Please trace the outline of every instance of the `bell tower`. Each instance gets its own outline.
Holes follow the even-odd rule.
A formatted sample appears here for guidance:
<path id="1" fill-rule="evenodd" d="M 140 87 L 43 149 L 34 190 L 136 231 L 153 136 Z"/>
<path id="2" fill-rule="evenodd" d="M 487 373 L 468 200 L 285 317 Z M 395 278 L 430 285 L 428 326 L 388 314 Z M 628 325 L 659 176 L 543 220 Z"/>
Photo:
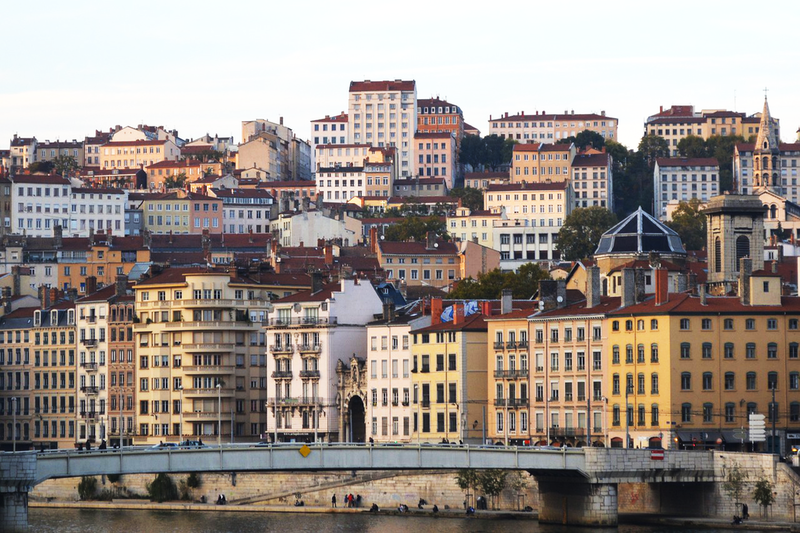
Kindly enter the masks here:
<path id="1" fill-rule="evenodd" d="M 756 195 L 746 195 L 724 194 L 711 198 L 703 212 L 707 218 L 708 287 L 711 294 L 726 294 L 736 286 L 739 274 L 740 258 L 751 258 L 753 271 L 763 270 L 764 240 L 764 215 L 767 209 Z"/>
<path id="2" fill-rule="evenodd" d="M 777 194 L 783 196 L 783 185 L 781 177 L 781 158 L 779 144 L 779 135 L 777 123 L 771 117 L 766 94 L 760 122 L 759 129 L 753 152 L 753 173 L 754 193 L 757 194 L 765 189 L 771 190 Z"/>

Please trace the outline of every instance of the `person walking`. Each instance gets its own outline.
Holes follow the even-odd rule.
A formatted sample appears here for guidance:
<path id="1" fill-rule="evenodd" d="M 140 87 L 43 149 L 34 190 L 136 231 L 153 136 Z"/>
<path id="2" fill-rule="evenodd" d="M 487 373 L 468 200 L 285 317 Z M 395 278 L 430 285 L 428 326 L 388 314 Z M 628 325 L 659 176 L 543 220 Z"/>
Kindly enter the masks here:
<path id="1" fill-rule="evenodd" d="M 337 506 L 336 496 L 335 493 L 332 495 L 331 502 L 332 508 L 336 508 Z"/>

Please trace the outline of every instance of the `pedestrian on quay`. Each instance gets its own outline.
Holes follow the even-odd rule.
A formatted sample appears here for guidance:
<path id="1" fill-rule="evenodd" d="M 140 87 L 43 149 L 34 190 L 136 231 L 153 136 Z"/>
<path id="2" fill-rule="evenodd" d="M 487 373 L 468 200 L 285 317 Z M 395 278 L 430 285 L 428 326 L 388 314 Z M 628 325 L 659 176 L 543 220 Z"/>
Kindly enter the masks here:
<path id="1" fill-rule="evenodd" d="M 336 508 L 337 506 L 337 502 L 335 492 L 332 496 L 331 501 L 332 508 Z"/>

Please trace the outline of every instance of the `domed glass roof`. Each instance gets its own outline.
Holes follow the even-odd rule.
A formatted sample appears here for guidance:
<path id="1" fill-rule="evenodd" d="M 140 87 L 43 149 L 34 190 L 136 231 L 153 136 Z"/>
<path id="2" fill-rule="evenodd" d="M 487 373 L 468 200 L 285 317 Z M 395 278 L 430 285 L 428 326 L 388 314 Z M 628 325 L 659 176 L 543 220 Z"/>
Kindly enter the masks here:
<path id="1" fill-rule="evenodd" d="M 662 254 L 686 254 L 679 235 L 674 231 L 644 211 L 640 208 L 603 234 L 594 255 L 611 254 L 628 254 L 656 252 Z"/>

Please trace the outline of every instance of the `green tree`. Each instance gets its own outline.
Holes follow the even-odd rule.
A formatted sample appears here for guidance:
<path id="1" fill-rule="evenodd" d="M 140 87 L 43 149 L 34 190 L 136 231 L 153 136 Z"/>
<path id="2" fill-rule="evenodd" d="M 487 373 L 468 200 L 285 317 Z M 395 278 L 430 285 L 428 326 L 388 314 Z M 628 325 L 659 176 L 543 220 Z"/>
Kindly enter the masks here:
<path id="1" fill-rule="evenodd" d="M 503 272 L 498 268 L 484 274 L 479 274 L 477 280 L 470 277 L 457 283 L 456 287 L 447 296 L 454 299 L 497 299 L 501 297 L 503 289 L 511 289 L 513 297 L 517 299 L 527 299 L 531 297 L 538 287 L 538 280 L 550 279 L 549 273 L 534 263 L 528 263 L 521 266 L 517 272 Z"/>
<path id="2" fill-rule="evenodd" d="M 48 174 L 52 173 L 54 166 L 52 161 L 38 161 L 30 164 L 28 168 L 30 173 L 41 173 Z"/>
<path id="3" fill-rule="evenodd" d="M 689 135 L 679 140 L 677 147 L 679 153 L 682 157 L 691 158 L 700 158 L 707 157 L 708 152 L 707 151 L 706 142 L 701 137 L 693 135 Z"/>
<path id="4" fill-rule="evenodd" d="M 75 157 L 70 155 L 62 154 L 52 160 L 54 172 L 60 175 L 70 174 L 76 171 L 79 166 Z"/>
<path id="5" fill-rule="evenodd" d="M 567 217 L 558 235 L 558 245 L 562 258 L 570 261 L 579 260 L 590 257 L 596 249 L 602 234 L 617 223 L 617 218 L 612 212 L 605 208 L 597 206 L 585 208 L 577 208 Z"/>
<path id="6" fill-rule="evenodd" d="M 95 477 L 83 476 L 80 481 L 78 485 L 78 490 L 79 498 L 84 501 L 94 499 L 97 491 L 97 480 Z"/>
<path id="7" fill-rule="evenodd" d="M 745 142 L 742 136 L 727 135 L 729 136 L 711 136 L 706 141 L 707 153 L 709 157 L 716 158 L 720 166 L 720 192 L 732 190 L 733 186 L 733 157 L 736 144 Z"/>
<path id="8" fill-rule="evenodd" d="M 486 156 L 486 146 L 484 140 L 480 137 L 476 135 L 468 135 L 461 139 L 459 154 L 459 162 L 470 166 L 471 170 L 476 171 L 481 168 Z"/>
<path id="9" fill-rule="evenodd" d="M 493 508 L 496 508 L 496 499 L 506 486 L 506 478 L 508 473 L 506 470 L 496 469 L 488 469 L 480 472 L 479 477 L 479 484 L 483 492 L 492 497 Z"/>
<path id="10" fill-rule="evenodd" d="M 109 474 L 106 476 L 109 482 L 113 484 L 118 482 L 122 479 L 122 475 L 120 474 Z"/>
<path id="11" fill-rule="evenodd" d="M 460 198 L 462 202 L 462 206 L 468 208 L 472 211 L 483 210 L 483 193 L 478 189 L 467 187 L 457 187 L 449 190 L 449 195 L 456 198 Z"/>
<path id="12" fill-rule="evenodd" d="M 165 188 L 170 189 L 179 188 L 183 188 L 186 182 L 187 178 L 185 171 L 180 173 L 180 174 L 168 176 L 164 181 Z"/>
<path id="13" fill-rule="evenodd" d="M 460 489 L 466 492 L 465 499 L 467 505 L 474 506 L 472 499 L 472 494 L 479 485 L 479 473 L 474 469 L 460 469 L 456 475 L 456 483 Z"/>
<path id="14" fill-rule="evenodd" d="M 775 501 L 774 487 L 768 479 L 763 478 L 756 483 L 753 498 L 762 508 L 762 517 L 766 514 L 767 510 Z"/>
<path id="15" fill-rule="evenodd" d="M 656 158 L 669 156 L 669 146 L 666 140 L 660 136 L 651 134 L 643 136 L 638 146 L 638 150 L 651 168 L 651 170 L 655 162 Z"/>
<path id="16" fill-rule="evenodd" d="M 722 487 L 729 497 L 734 500 L 734 503 L 737 507 L 743 496 L 747 474 L 737 463 L 731 465 L 727 465 L 725 477 Z"/>
<path id="17" fill-rule="evenodd" d="M 390 241 L 406 241 L 412 238 L 417 241 L 424 241 L 427 237 L 427 232 L 434 232 L 438 237 L 449 238 L 446 228 L 446 223 L 442 218 L 433 216 L 431 217 L 421 218 L 417 216 L 407 216 L 399 223 L 389 226 L 384 233 L 385 240 Z"/>
<path id="18" fill-rule="evenodd" d="M 201 481 L 200 476 L 195 472 L 191 472 L 187 479 L 186 483 L 189 488 L 199 488 L 201 485 Z"/>
<path id="19" fill-rule="evenodd" d="M 203 162 L 214 161 L 222 161 L 224 156 L 223 152 L 210 148 L 209 148 L 200 152 L 187 155 L 182 155 L 180 160 L 184 160 L 194 159 L 199 160 Z"/>
<path id="20" fill-rule="evenodd" d="M 701 250 L 706 244 L 706 216 L 700 210 L 701 202 L 698 198 L 693 198 L 687 202 L 681 201 L 672 215 L 672 220 L 666 224 L 678 233 L 684 245 L 687 250 Z"/>
<path id="21" fill-rule="evenodd" d="M 581 132 L 576 136 L 572 136 L 565 138 L 560 141 L 560 144 L 567 144 L 574 143 L 577 149 L 582 150 L 588 147 L 591 147 L 600 151 L 605 146 L 606 140 L 601 134 L 587 129 Z"/>
<path id="22" fill-rule="evenodd" d="M 161 502 L 174 500 L 178 500 L 178 491 L 175 484 L 169 476 L 165 473 L 159 473 L 152 482 L 147 484 L 147 491 L 151 501 Z"/>
<path id="23" fill-rule="evenodd" d="M 505 139 L 495 134 L 483 138 L 485 146 L 485 155 L 483 165 L 493 170 L 497 170 L 503 166 L 510 164 L 513 154 L 513 146 L 518 143 L 511 139 Z"/>
<path id="24" fill-rule="evenodd" d="M 524 510 L 525 506 L 525 497 L 530 485 L 530 474 L 526 471 L 520 470 L 515 472 L 510 476 L 509 483 L 510 488 L 516 493 L 518 510 Z M 520 499 L 522 503 L 520 504 Z"/>

